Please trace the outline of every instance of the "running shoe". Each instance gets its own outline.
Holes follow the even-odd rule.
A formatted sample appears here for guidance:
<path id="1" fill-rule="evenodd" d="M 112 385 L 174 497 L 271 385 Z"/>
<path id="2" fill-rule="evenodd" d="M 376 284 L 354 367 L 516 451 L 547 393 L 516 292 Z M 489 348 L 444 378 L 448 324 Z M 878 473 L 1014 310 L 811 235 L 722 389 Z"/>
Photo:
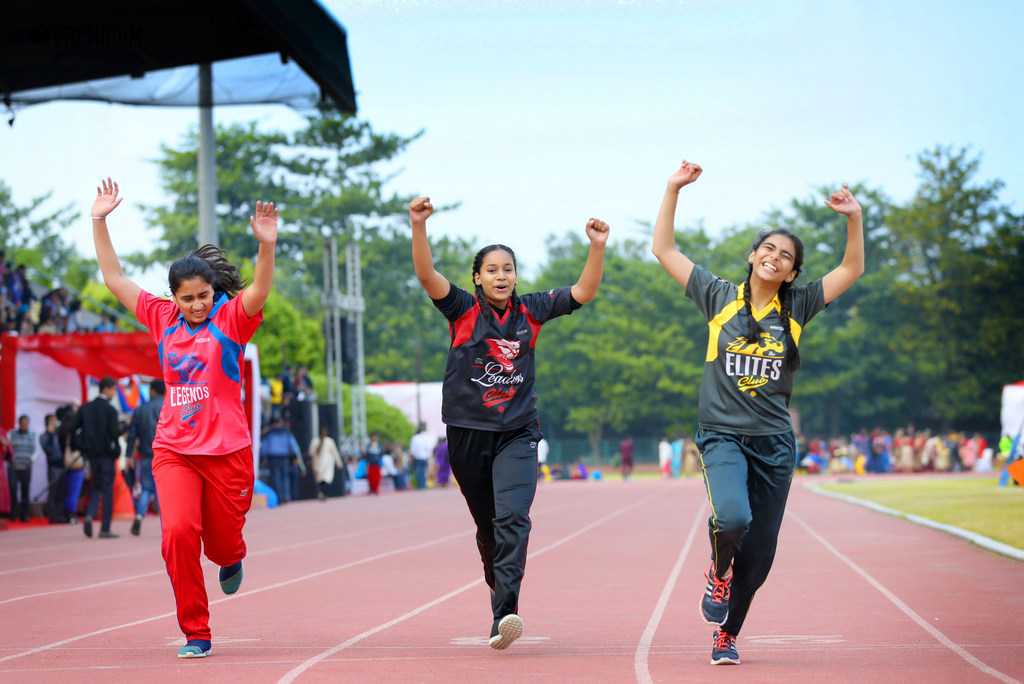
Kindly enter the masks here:
<path id="1" fill-rule="evenodd" d="M 708 624 L 721 625 L 726 622 L 729 611 L 730 586 L 732 574 L 731 569 L 727 578 L 718 578 L 715 574 L 713 564 L 706 574 L 707 583 L 704 595 L 701 602 L 701 615 Z"/>
<path id="2" fill-rule="evenodd" d="M 242 561 L 239 561 L 234 564 L 220 568 L 219 573 L 219 580 L 222 591 L 226 594 L 232 594 L 237 592 L 240 587 L 244 574 Z"/>
<path id="3" fill-rule="evenodd" d="M 711 662 L 712 665 L 727 664 L 740 664 L 740 660 L 737 652 L 735 643 L 736 637 L 727 633 L 719 628 L 713 634 L 713 646 Z"/>
<path id="4" fill-rule="evenodd" d="M 517 614 L 510 614 L 503 617 L 497 624 L 496 628 L 492 630 L 492 634 L 489 640 L 490 647 L 498 650 L 502 650 L 507 648 L 522 635 L 524 624 L 522 619 Z"/>
<path id="5" fill-rule="evenodd" d="M 86 516 L 83 520 L 83 531 L 85 535 L 90 538 L 93 537 L 93 522 L 91 516 Z"/>
<path id="6" fill-rule="evenodd" d="M 211 647 L 211 641 L 198 639 L 193 639 L 188 641 L 186 645 L 178 650 L 177 657 L 189 659 L 194 658 L 204 658 L 210 653 Z"/>
<path id="7" fill-rule="evenodd" d="M 141 516 L 136 516 L 133 521 L 131 528 L 131 534 L 135 536 L 139 536 L 141 528 L 142 519 Z"/>

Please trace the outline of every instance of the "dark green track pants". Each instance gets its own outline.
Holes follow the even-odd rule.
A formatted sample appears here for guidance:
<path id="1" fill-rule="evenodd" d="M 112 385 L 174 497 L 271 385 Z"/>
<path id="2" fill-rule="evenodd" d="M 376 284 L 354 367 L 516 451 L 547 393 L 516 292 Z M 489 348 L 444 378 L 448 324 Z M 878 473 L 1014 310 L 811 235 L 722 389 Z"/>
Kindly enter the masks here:
<path id="1" fill-rule="evenodd" d="M 702 468 L 712 513 L 709 522 L 712 562 L 719 577 L 725 576 L 731 563 L 733 572 L 731 583 L 728 618 L 722 629 L 733 636 L 738 635 L 755 593 L 768 576 L 776 552 L 777 540 L 794 471 L 796 458 L 795 439 L 793 432 L 763 436 L 748 436 L 728 434 L 699 429 L 696 436 L 696 444 L 701 453 Z"/>

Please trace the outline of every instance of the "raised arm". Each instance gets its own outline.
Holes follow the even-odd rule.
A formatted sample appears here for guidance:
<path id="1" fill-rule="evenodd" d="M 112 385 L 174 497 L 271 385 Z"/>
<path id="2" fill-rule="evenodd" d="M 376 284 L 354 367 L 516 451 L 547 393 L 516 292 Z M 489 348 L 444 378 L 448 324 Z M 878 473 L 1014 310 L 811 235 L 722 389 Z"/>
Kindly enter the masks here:
<path id="1" fill-rule="evenodd" d="M 259 243 L 257 259 L 254 269 L 253 282 L 241 292 L 243 310 L 250 319 L 261 311 L 268 297 L 272 287 L 275 264 L 275 255 L 278 226 L 278 212 L 272 202 L 263 203 L 257 200 L 255 210 L 255 216 L 250 215 L 250 224 L 254 235 Z"/>
<path id="2" fill-rule="evenodd" d="M 604 253 L 610 229 L 608 225 L 600 220 L 591 218 L 586 225 L 586 233 L 591 243 L 587 259 L 578 282 L 571 287 L 571 296 L 580 304 L 584 304 L 592 300 L 596 294 L 602 278 L 603 273 Z"/>
<path id="3" fill-rule="evenodd" d="M 433 210 L 429 197 L 418 197 L 410 202 L 408 206 L 412 227 L 412 254 L 415 272 L 417 277 L 428 296 L 434 299 L 441 299 L 448 295 L 451 286 L 449 281 L 435 269 L 426 230 L 426 220 L 432 214 Z"/>
<path id="4" fill-rule="evenodd" d="M 683 187 L 697 180 L 703 169 L 698 165 L 684 160 L 679 170 L 670 177 L 655 224 L 652 251 L 666 271 L 685 288 L 694 267 L 692 260 L 678 250 L 675 245 L 674 222 L 678 194 Z"/>
<path id="5" fill-rule="evenodd" d="M 123 306 L 134 314 L 141 288 L 124 274 L 119 260 L 113 247 L 107 227 L 106 218 L 121 202 L 123 198 L 118 198 L 118 185 L 108 177 L 97 189 L 97 197 L 92 207 L 91 214 L 95 250 L 105 284 Z"/>
<path id="6" fill-rule="evenodd" d="M 825 302 L 829 303 L 850 287 L 865 270 L 865 264 L 862 208 L 849 190 L 845 183 L 842 190 L 832 193 L 830 199 L 825 202 L 828 207 L 836 212 L 847 216 L 847 240 L 843 260 L 839 266 L 823 277 L 822 283 Z"/>

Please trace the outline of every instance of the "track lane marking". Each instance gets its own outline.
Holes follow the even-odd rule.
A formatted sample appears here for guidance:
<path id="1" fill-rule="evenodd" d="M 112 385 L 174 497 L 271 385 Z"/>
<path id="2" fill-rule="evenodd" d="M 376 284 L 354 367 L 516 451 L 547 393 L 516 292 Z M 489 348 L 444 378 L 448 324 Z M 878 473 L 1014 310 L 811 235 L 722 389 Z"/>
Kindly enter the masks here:
<path id="1" fill-rule="evenodd" d="M 682 568 L 684 562 L 689 553 L 701 521 L 706 519 L 707 504 L 702 501 L 686 539 L 674 566 L 667 579 L 655 608 L 641 637 L 634 655 L 634 671 L 638 682 L 642 684 L 654 684 L 650 673 L 648 657 L 655 633 L 659 625 Z"/>
<path id="2" fill-rule="evenodd" d="M 926 631 L 941 644 L 980 671 L 1007 684 L 1021 684 L 1020 681 L 993 668 L 971 654 L 964 648 L 950 639 L 911 608 L 865 570 L 837 549 L 823 537 L 815 531 L 798 515 L 791 512 L 787 512 L 808 534 L 820 543 L 837 558 L 853 570 L 911 619 Z"/>

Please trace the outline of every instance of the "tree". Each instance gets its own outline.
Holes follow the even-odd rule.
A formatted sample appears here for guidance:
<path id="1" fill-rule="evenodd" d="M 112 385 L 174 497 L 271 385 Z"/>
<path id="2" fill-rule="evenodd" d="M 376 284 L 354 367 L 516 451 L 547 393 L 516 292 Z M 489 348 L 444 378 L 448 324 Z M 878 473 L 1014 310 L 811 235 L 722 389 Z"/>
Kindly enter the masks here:
<path id="1" fill-rule="evenodd" d="M 0 243 L 7 252 L 8 259 L 42 271 L 46 274 L 59 277 L 72 268 L 76 268 L 80 262 L 73 246 L 63 239 L 62 232 L 81 216 L 70 204 L 49 211 L 43 207 L 52 196 L 52 192 L 34 198 L 25 206 L 15 205 L 10 187 L 0 179 Z"/>

